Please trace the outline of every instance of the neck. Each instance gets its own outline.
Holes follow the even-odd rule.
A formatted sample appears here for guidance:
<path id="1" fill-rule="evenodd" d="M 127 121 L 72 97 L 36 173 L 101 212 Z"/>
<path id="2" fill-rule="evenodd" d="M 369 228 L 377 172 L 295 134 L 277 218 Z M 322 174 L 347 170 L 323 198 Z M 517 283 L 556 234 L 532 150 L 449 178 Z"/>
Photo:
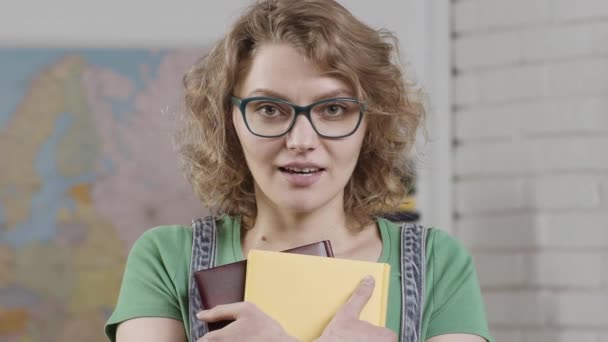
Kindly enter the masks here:
<path id="1" fill-rule="evenodd" d="M 243 246 L 246 251 L 252 248 L 270 250 L 284 250 L 323 240 L 330 240 L 335 253 L 340 254 L 342 250 L 347 249 L 346 244 L 354 238 L 356 233 L 348 229 L 349 223 L 344 210 L 343 201 L 343 196 L 340 195 L 325 205 L 311 212 L 300 212 L 287 210 L 278 207 L 269 200 L 256 195 L 257 199 L 257 215 L 253 226 L 243 232 Z"/>

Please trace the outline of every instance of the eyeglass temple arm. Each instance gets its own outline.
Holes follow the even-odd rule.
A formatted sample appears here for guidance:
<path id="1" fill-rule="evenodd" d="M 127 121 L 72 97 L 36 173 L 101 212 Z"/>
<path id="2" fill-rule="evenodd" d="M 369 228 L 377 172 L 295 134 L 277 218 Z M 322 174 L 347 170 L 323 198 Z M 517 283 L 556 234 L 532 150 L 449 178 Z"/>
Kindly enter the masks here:
<path id="1" fill-rule="evenodd" d="M 236 106 L 240 106 L 240 105 L 242 101 L 243 100 L 234 96 L 231 96 L 231 103 Z"/>

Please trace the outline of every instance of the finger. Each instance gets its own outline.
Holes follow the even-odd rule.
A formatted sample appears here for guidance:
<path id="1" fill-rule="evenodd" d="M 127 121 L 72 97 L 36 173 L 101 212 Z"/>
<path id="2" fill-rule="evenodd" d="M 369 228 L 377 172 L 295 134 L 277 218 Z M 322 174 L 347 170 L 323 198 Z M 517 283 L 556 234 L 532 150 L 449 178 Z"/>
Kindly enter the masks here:
<path id="1" fill-rule="evenodd" d="M 240 316 L 247 310 L 248 303 L 244 302 L 236 302 L 238 303 L 225 304 L 216 306 L 212 309 L 200 311 L 196 316 L 199 319 L 206 322 L 214 322 L 226 320 L 236 320 Z"/>
<path id="2" fill-rule="evenodd" d="M 367 276 L 360 282 L 354 292 L 341 309 L 342 313 L 354 318 L 358 318 L 363 308 L 366 304 L 373 293 L 375 282 L 373 276 Z"/>
<path id="3" fill-rule="evenodd" d="M 197 342 L 204 342 L 217 341 L 221 341 L 223 337 L 222 334 L 223 333 L 221 330 L 218 330 L 214 331 L 208 332 L 199 339 L 198 338 Z"/>

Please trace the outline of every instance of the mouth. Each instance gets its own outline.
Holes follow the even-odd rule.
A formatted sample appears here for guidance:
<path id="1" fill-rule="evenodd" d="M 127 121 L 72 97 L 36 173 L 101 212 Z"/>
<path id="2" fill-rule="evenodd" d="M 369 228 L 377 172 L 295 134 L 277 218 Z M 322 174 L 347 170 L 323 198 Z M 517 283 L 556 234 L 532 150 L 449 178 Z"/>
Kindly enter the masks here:
<path id="1" fill-rule="evenodd" d="M 289 174 L 305 176 L 311 176 L 319 173 L 325 170 L 324 168 L 319 168 L 311 167 L 307 168 L 289 167 L 278 167 L 279 171 Z"/>

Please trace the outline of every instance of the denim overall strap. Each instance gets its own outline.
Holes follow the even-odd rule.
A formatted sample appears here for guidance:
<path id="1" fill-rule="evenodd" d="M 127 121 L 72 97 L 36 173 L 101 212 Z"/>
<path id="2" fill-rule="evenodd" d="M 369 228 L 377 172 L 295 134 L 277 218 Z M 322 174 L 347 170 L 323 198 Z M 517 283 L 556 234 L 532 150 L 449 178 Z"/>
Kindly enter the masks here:
<path id="1" fill-rule="evenodd" d="M 193 230 L 192 250 L 189 277 L 189 312 L 190 334 L 190 341 L 195 341 L 209 331 L 206 323 L 202 322 L 196 318 L 196 313 L 203 309 L 199 293 L 194 280 L 193 274 L 197 271 L 213 267 L 215 259 L 217 239 L 215 217 L 209 216 L 202 219 L 193 220 L 192 226 Z"/>
<path id="2" fill-rule="evenodd" d="M 426 260 L 425 255 L 427 229 L 425 227 L 411 223 L 403 223 L 401 231 L 401 284 L 402 298 L 401 333 L 400 342 L 420 342 L 422 320 L 424 303 L 425 273 Z"/>

